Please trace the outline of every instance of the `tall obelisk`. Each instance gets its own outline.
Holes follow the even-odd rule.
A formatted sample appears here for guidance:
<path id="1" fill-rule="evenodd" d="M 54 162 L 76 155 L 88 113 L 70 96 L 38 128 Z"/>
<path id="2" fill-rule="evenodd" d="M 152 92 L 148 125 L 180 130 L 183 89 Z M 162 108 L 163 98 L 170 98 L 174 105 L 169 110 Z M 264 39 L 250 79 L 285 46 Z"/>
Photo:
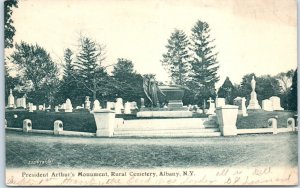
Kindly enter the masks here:
<path id="1" fill-rule="evenodd" d="M 261 109 L 261 107 L 258 102 L 257 97 L 257 95 L 255 91 L 256 82 L 254 78 L 254 76 L 253 76 L 251 81 L 251 85 L 252 89 L 251 96 L 248 107 L 246 108 L 249 109 Z"/>

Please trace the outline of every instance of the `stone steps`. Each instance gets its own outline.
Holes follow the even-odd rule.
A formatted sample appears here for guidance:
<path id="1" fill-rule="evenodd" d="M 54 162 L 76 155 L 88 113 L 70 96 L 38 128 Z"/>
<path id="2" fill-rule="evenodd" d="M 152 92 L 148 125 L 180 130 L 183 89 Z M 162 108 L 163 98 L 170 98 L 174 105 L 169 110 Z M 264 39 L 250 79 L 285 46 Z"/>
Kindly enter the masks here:
<path id="1" fill-rule="evenodd" d="M 114 137 L 214 137 L 221 136 L 221 134 L 220 132 L 210 131 L 205 132 L 197 131 L 192 131 L 186 130 L 182 131 L 170 131 L 164 130 L 166 131 L 115 131 L 114 133 Z M 210 129 L 205 129 L 208 130 Z"/>
<path id="2" fill-rule="evenodd" d="M 205 129 L 184 129 L 180 130 L 176 129 L 153 130 L 139 130 L 121 129 L 116 129 L 114 132 L 114 137 L 210 137 L 221 136 L 221 134 L 218 128 L 209 128 Z"/>
<path id="3" fill-rule="evenodd" d="M 212 123 L 206 118 L 177 118 L 175 119 L 148 119 L 130 120 L 126 120 L 122 123 L 118 124 L 117 128 L 123 128 L 134 129 L 141 130 L 139 129 L 146 130 L 146 129 L 153 130 L 174 129 L 181 129 L 179 130 L 186 129 L 199 129 L 212 128 L 216 128 L 217 126 L 216 124 Z"/>

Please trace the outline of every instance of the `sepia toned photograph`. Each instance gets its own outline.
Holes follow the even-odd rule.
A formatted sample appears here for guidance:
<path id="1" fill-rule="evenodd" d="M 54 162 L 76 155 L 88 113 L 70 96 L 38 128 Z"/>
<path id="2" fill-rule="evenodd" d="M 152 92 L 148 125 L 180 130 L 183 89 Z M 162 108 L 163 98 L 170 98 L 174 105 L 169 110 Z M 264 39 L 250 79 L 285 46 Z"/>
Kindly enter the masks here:
<path id="1" fill-rule="evenodd" d="M 297 1 L 292 0 L 95 0 L 7 0 L 2 2 L 4 7 L 5 118 L 4 122 L 5 136 L 5 182 L 7 186 L 236 186 L 287 186 L 298 185 L 297 41 Z"/>

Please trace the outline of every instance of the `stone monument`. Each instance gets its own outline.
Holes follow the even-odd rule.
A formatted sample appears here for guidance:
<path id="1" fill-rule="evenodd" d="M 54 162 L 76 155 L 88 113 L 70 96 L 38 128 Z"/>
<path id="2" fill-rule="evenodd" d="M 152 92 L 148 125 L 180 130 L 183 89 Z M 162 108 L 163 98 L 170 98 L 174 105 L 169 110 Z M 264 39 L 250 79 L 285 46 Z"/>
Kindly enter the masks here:
<path id="1" fill-rule="evenodd" d="M 93 104 L 93 112 L 97 112 L 101 111 L 101 107 L 100 102 L 96 99 Z"/>
<path id="2" fill-rule="evenodd" d="M 209 102 L 210 106 L 209 104 L 209 108 L 206 114 L 211 115 L 215 114 L 215 109 L 216 111 L 214 100 L 210 99 L 212 98 L 210 96 L 209 100 L 206 101 Z"/>
<path id="3" fill-rule="evenodd" d="M 266 111 L 273 111 L 272 103 L 271 100 L 267 99 L 263 100 L 262 101 L 262 109 Z"/>
<path id="4" fill-rule="evenodd" d="M 125 104 L 124 114 L 131 114 L 131 103 L 127 102 Z"/>
<path id="5" fill-rule="evenodd" d="M 257 95 L 255 91 L 256 82 L 254 78 L 254 77 L 253 75 L 251 82 L 251 87 L 252 89 L 251 96 L 248 107 L 246 108 L 249 109 L 261 109 L 261 108 L 259 104 L 257 99 Z"/>
<path id="6" fill-rule="evenodd" d="M 234 105 L 238 106 L 238 113 L 239 115 L 248 116 L 247 112 L 246 103 L 245 105 L 246 101 L 245 97 L 236 97 L 234 100 Z"/>
<path id="7" fill-rule="evenodd" d="M 65 107 L 65 112 L 72 112 L 73 109 L 72 104 L 70 99 L 69 98 L 66 100 Z"/>
<path id="8" fill-rule="evenodd" d="M 216 98 L 215 103 L 216 103 L 216 107 L 226 106 L 225 105 L 225 98 Z"/>
<path id="9" fill-rule="evenodd" d="M 90 106 L 91 102 L 89 99 L 89 96 L 86 96 L 85 101 L 85 109 L 90 110 Z"/>
<path id="10" fill-rule="evenodd" d="M 280 102 L 280 98 L 276 96 L 273 96 L 268 99 L 271 101 L 272 105 L 272 109 L 275 110 L 284 110 L 281 106 Z"/>
<path id="11" fill-rule="evenodd" d="M 10 108 L 14 108 L 15 107 L 15 103 L 13 94 L 12 93 L 12 89 L 10 89 L 10 93 L 8 97 L 8 103 L 7 107 Z"/>

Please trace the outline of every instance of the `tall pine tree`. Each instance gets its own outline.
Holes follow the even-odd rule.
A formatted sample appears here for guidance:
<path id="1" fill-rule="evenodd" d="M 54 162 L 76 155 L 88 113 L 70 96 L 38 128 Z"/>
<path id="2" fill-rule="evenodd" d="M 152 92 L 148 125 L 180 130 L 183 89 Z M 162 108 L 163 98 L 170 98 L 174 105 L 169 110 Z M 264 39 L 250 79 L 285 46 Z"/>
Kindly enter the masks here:
<path id="1" fill-rule="evenodd" d="M 218 53 L 214 52 L 215 47 L 213 44 L 213 40 L 210 36 L 210 28 L 208 23 L 198 20 L 195 25 L 192 29 L 191 44 L 191 50 L 193 53 L 191 63 L 190 80 L 188 84 L 190 89 L 194 92 L 195 98 L 195 103 L 201 104 L 205 100 L 210 97 L 215 97 L 215 83 L 220 80 L 217 74 L 218 68 L 219 68 L 217 58 L 217 54 Z"/>
<path id="2" fill-rule="evenodd" d="M 189 67 L 188 63 L 189 59 L 189 53 L 188 48 L 189 42 L 187 37 L 185 33 L 181 30 L 175 29 L 175 30 L 171 35 L 166 46 L 167 50 L 167 53 L 163 54 L 163 60 L 161 61 L 163 65 L 169 73 L 172 80 L 176 84 L 181 85 L 185 85 L 188 75 L 187 75 Z"/>
<path id="3" fill-rule="evenodd" d="M 102 64 L 105 59 L 105 48 L 101 45 L 98 44 L 94 41 L 87 37 L 81 37 L 80 42 L 80 50 L 77 56 L 76 68 L 79 75 L 76 77 L 76 81 L 86 90 L 86 94 L 89 95 L 91 94 L 94 101 L 97 97 L 97 93 L 100 98 L 109 94 L 107 85 L 109 82 L 108 74 L 107 73 L 102 65 Z"/>

